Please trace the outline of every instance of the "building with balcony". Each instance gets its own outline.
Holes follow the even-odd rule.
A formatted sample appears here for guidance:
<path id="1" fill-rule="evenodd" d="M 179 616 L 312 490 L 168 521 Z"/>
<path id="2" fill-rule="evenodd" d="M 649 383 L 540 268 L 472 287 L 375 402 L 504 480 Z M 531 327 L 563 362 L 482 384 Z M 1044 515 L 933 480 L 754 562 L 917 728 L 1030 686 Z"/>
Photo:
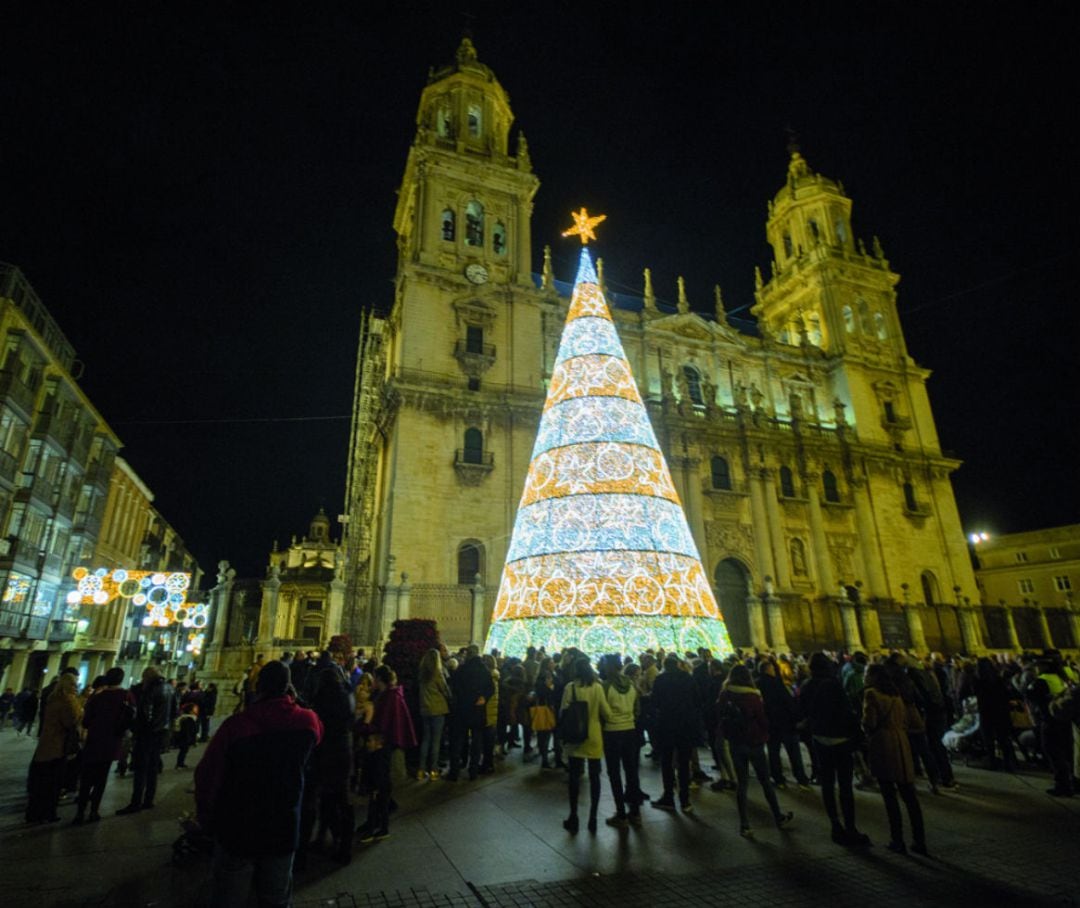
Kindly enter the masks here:
<path id="1" fill-rule="evenodd" d="M 971 539 L 980 598 L 988 629 L 988 644 L 991 648 L 1013 650 L 1038 650 L 1051 647 L 1063 650 L 1080 648 L 1080 524 L 995 536 L 973 535 Z"/>
<path id="2" fill-rule="evenodd" d="M 194 589 L 198 587 L 199 568 L 174 529 L 153 509 L 151 493 L 126 462 L 116 456 L 122 444 L 73 378 L 76 364 L 74 351 L 19 268 L 0 263 L 0 473 L 0 668 L 3 686 L 35 685 L 67 664 L 80 664 L 83 678 L 91 678 L 118 659 L 129 618 L 117 603 L 95 608 L 75 605 L 66 601 L 75 584 L 71 572 L 78 566 L 192 572 Z"/>

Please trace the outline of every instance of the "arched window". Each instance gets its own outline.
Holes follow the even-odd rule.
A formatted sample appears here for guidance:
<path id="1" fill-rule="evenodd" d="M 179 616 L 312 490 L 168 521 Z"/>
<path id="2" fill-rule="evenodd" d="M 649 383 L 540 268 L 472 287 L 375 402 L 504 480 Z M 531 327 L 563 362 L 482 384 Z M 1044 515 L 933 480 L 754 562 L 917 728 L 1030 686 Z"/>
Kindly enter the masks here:
<path id="1" fill-rule="evenodd" d="M 453 131 L 451 114 L 448 108 L 443 107 L 438 110 L 436 118 L 436 130 L 439 137 L 444 138 L 453 138 Z"/>
<path id="2" fill-rule="evenodd" d="M 785 465 L 780 467 L 779 473 L 781 490 L 781 495 L 786 498 L 791 498 L 795 497 L 795 489 L 792 470 Z"/>
<path id="3" fill-rule="evenodd" d="M 811 236 L 816 245 L 820 239 L 820 234 L 818 226 L 815 220 L 811 218 L 808 221 L 808 225 Z"/>
<path id="4" fill-rule="evenodd" d="M 885 319 L 881 312 L 875 312 L 873 318 L 877 337 L 881 340 L 887 339 L 887 329 Z"/>
<path id="5" fill-rule="evenodd" d="M 842 312 L 845 331 L 849 334 L 853 333 L 855 329 L 855 323 L 853 311 L 851 305 L 844 305 Z"/>
<path id="6" fill-rule="evenodd" d="M 464 438 L 463 461 L 470 464 L 480 464 L 483 460 L 483 438 L 481 430 L 472 426 L 464 432 Z"/>
<path id="7" fill-rule="evenodd" d="M 469 105 L 467 113 L 467 120 L 468 132 L 471 137 L 480 137 L 482 124 L 481 110 L 480 105 L 473 105 Z"/>
<path id="8" fill-rule="evenodd" d="M 457 581 L 459 585 L 472 586 L 476 583 L 477 574 L 483 576 L 483 546 L 476 542 L 464 542 L 459 547 L 457 555 Z"/>
<path id="9" fill-rule="evenodd" d="M 701 406 L 705 403 L 702 393 L 701 378 L 700 374 L 696 368 L 686 364 L 683 368 L 683 372 L 686 379 L 690 398 L 693 404 Z"/>
<path id="10" fill-rule="evenodd" d="M 934 574 L 931 571 L 927 570 L 922 573 L 920 578 L 924 599 L 925 605 L 930 606 L 940 604 L 941 600 L 938 582 Z"/>
<path id="11" fill-rule="evenodd" d="M 837 503 L 841 502 L 836 475 L 831 470 L 825 470 L 822 477 L 824 493 L 824 497 L 827 502 Z"/>
<path id="12" fill-rule="evenodd" d="M 732 481 L 729 463 L 724 457 L 718 455 L 711 458 L 711 469 L 712 487 L 715 489 L 732 490 Z"/>
<path id="13" fill-rule="evenodd" d="M 906 510 L 914 512 L 919 510 L 918 503 L 916 499 L 913 485 L 910 481 L 903 484 L 903 492 Z"/>
<path id="14" fill-rule="evenodd" d="M 860 328 L 863 334 L 867 336 L 871 336 L 873 331 L 869 308 L 865 300 L 861 299 L 857 301 L 857 308 Z"/>
<path id="15" fill-rule="evenodd" d="M 847 245 L 847 236 L 845 223 L 842 218 L 837 218 L 834 225 L 837 243 L 842 246 Z"/>
<path id="16" fill-rule="evenodd" d="M 443 210 L 441 217 L 441 233 L 443 241 L 453 241 L 455 238 L 456 219 L 453 210 L 448 208 Z"/>
<path id="17" fill-rule="evenodd" d="M 506 243 L 506 227 L 500 222 L 496 222 L 493 228 L 492 235 L 492 248 L 494 253 L 500 256 L 505 255 L 507 250 Z"/>
<path id="18" fill-rule="evenodd" d="M 790 234 L 785 233 L 783 236 L 783 245 L 784 253 L 786 258 L 791 258 L 793 253 L 793 246 Z"/>
<path id="19" fill-rule="evenodd" d="M 482 247 L 484 240 L 484 208 L 477 200 L 471 200 L 466 207 L 466 232 L 465 241 L 468 246 L 477 247 Z"/>
<path id="20" fill-rule="evenodd" d="M 805 546 L 802 540 L 798 538 L 792 538 L 790 545 L 790 550 L 792 571 L 795 576 L 808 576 L 805 548 Z"/>

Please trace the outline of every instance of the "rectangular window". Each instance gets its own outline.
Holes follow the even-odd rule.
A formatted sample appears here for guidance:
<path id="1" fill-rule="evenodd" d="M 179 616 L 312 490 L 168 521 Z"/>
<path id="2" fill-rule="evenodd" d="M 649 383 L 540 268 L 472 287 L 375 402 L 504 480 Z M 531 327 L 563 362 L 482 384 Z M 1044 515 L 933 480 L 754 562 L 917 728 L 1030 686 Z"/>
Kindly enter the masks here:
<path id="1" fill-rule="evenodd" d="M 483 354 L 483 328 L 469 325 L 466 329 L 466 352 L 472 354 Z"/>
<path id="2" fill-rule="evenodd" d="M 478 378 L 470 377 L 468 380 L 467 387 L 469 391 L 475 392 L 480 390 L 480 379 Z"/>
<path id="3" fill-rule="evenodd" d="M 884 401 L 883 404 L 885 418 L 886 422 L 891 424 L 896 422 L 896 416 L 894 406 L 891 401 Z"/>
<path id="4" fill-rule="evenodd" d="M 1030 594 L 1034 592 L 1034 585 L 1032 579 L 1022 579 L 1017 582 L 1020 594 Z"/>
<path id="5" fill-rule="evenodd" d="M 1070 578 L 1067 576 L 1056 576 L 1054 579 L 1056 589 L 1061 592 L 1070 591 L 1072 588 Z"/>
<path id="6" fill-rule="evenodd" d="M 323 611 L 324 601 L 316 599 L 307 599 L 305 602 L 305 609 L 308 611 Z"/>
<path id="7" fill-rule="evenodd" d="M 1049 547 L 1049 557 L 1052 559 L 1058 559 L 1061 557 L 1058 547 Z"/>
<path id="8" fill-rule="evenodd" d="M 1015 560 L 1019 563 L 1028 561 L 1028 556 L 1026 552 L 1015 552 Z"/>

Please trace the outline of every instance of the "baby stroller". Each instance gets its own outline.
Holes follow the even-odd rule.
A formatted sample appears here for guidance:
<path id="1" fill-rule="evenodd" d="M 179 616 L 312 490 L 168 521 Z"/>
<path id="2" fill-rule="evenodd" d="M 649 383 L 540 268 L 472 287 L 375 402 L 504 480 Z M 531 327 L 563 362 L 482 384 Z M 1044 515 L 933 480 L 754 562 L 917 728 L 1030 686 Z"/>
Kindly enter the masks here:
<path id="1" fill-rule="evenodd" d="M 174 842 L 172 846 L 172 860 L 175 865 L 183 866 L 201 857 L 208 857 L 213 853 L 214 845 L 213 838 L 204 831 L 190 814 L 183 814 L 180 818 L 180 826 L 183 832 Z"/>

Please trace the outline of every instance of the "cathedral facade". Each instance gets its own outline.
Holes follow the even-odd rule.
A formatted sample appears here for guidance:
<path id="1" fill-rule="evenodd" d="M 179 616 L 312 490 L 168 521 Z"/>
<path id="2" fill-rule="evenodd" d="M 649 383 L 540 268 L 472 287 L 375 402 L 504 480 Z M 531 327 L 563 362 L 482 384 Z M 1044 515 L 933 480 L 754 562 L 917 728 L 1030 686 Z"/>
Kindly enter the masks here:
<path id="1" fill-rule="evenodd" d="M 851 231 L 851 202 L 839 183 L 815 173 L 796 150 L 764 226 L 773 257 L 768 280 L 757 273 L 752 327 L 728 319 L 719 290 L 710 316 L 692 312 L 681 284 L 676 307 L 659 305 L 646 269 L 641 299 L 610 298 L 613 316 L 735 646 L 779 649 L 909 647 L 950 651 L 986 649 L 987 632 L 949 476 L 960 464 L 941 451 L 926 388 L 929 373 L 908 356 L 896 307 L 897 280 L 875 237 L 869 249 Z M 484 639 L 569 301 L 546 252 L 539 274 L 534 273 L 530 216 L 538 182 L 522 135 L 511 150 L 511 112 L 507 95 L 466 38 L 453 64 L 433 72 L 422 96 L 394 218 L 399 257 L 393 298 L 381 314 L 364 314 L 349 457 L 344 549 L 346 583 L 344 629 L 360 642 L 377 643 L 398 617 L 434 617 L 449 645 Z"/>

